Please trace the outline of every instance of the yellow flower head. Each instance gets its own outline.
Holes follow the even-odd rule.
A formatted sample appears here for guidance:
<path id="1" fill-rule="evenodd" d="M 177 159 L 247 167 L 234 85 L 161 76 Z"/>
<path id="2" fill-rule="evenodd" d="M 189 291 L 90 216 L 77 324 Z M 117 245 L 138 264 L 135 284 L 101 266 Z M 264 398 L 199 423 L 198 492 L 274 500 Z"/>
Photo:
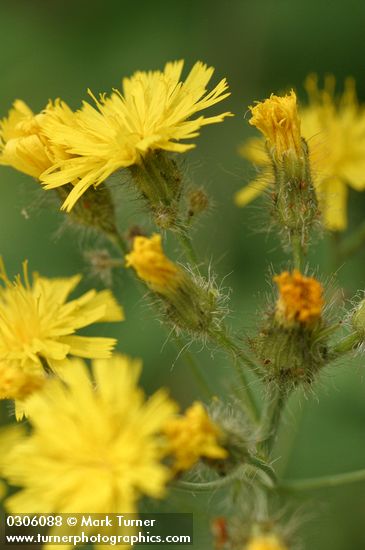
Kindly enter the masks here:
<path id="1" fill-rule="evenodd" d="M 279 297 L 276 306 L 276 316 L 279 321 L 285 325 L 293 325 L 297 323 L 304 325 L 310 325 L 320 319 L 324 303 L 322 286 L 315 278 L 303 276 L 298 270 L 294 270 L 292 274 L 286 271 L 273 278 L 278 286 L 279 292 Z"/>
<path id="2" fill-rule="evenodd" d="M 344 92 L 337 100 L 335 96 L 335 82 L 333 77 L 326 77 L 323 89 L 319 89 L 317 78 L 313 75 L 307 78 L 306 87 L 310 103 L 299 110 L 302 136 L 306 139 L 308 147 L 313 180 L 325 226 L 331 231 L 344 231 L 347 226 L 347 207 L 348 185 L 359 192 L 365 189 L 365 108 L 359 105 L 356 94 L 354 80 L 347 79 Z M 239 151 L 243 156 L 258 166 L 263 166 L 263 172 L 252 182 L 236 194 L 235 201 L 238 206 L 244 206 L 272 185 L 273 175 L 270 160 L 265 150 L 264 140 L 254 138 L 247 141 Z"/>
<path id="3" fill-rule="evenodd" d="M 58 145 L 54 146 L 45 136 L 42 130 L 42 126 L 44 122 L 50 114 L 57 119 L 69 122 L 72 117 L 72 112 L 65 103 L 58 100 L 53 103 L 50 101 L 43 113 L 35 115 L 25 103 L 20 100 L 16 100 L 7 117 L 0 121 L 0 164 L 11 166 L 16 169 L 22 172 L 38 179 L 43 172 L 52 166 L 57 159 L 64 158 L 68 156 L 65 150 Z"/>
<path id="4" fill-rule="evenodd" d="M 6 458 L 1 465 L 2 473 L 9 483 L 21 487 L 21 491 L 7 499 L 5 506 L 12 513 L 22 513 L 30 510 L 34 513 L 116 513 L 120 512 L 135 513 L 138 499 L 144 494 L 158 499 L 164 495 L 166 482 L 171 478 L 171 471 L 161 463 L 165 452 L 161 442 L 161 431 L 168 418 L 176 412 L 176 406 L 162 389 L 147 400 L 137 385 L 141 367 L 140 363 L 119 354 L 108 360 L 94 360 L 91 378 L 87 366 L 81 360 L 73 359 L 70 367 L 64 371 L 62 380 L 55 378 L 48 380 L 43 391 L 31 396 L 28 402 L 29 417 L 33 432 L 29 435 L 25 435 L 8 450 Z"/>
<path id="5" fill-rule="evenodd" d="M 151 289 L 162 294 L 166 294 L 175 289 L 180 283 L 183 277 L 182 273 L 178 266 L 167 258 L 162 250 L 161 241 L 161 235 L 154 234 L 150 237 L 136 236 L 133 242 L 133 249 L 130 253 L 126 255 L 126 266 L 134 268 L 139 278 L 146 282 Z"/>
<path id="6" fill-rule="evenodd" d="M 4 284 L 0 291 L 0 360 L 23 369 L 33 369 L 35 364 L 39 369 L 45 362 L 53 371 L 57 369 L 68 355 L 91 358 L 108 357 L 115 343 L 115 339 L 80 336 L 75 334 L 77 330 L 96 322 L 123 320 L 123 312 L 109 291 L 98 292 L 91 290 L 79 298 L 68 301 L 66 300 L 82 278 L 78 275 L 68 278 L 49 279 L 41 277 L 37 274 L 33 274 L 33 284 L 28 277 L 26 262 L 24 268 L 24 284 L 19 274 L 13 283 L 8 279 L 3 265 L 1 265 L 0 276 Z"/>
<path id="7" fill-rule="evenodd" d="M 181 141 L 197 137 L 202 126 L 222 121 L 229 113 L 208 117 L 201 116 L 191 119 L 195 114 L 223 100 L 230 94 L 226 92 L 228 86 L 226 80 L 222 79 L 214 89 L 208 93 L 207 86 L 215 70 L 200 62 L 195 64 L 184 82 L 180 80 L 183 67 L 183 60 L 166 64 L 164 71 L 137 72 L 130 78 L 124 79 L 122 92 L 115 90 L 109 97 L 104 94 L 97 98 L 89 92 L 95 103 L 95 107 L 86 102 L 76 116 L 76 125 L 50 118 L 42 125 L 46 135 L 51 142 L 67 149 L 72 155 L 71 159 L 55 163 L 41 178 L 47 189 L 63 185 L 75 180 L 79 180 L 62 207 L 70 211 L 77 200 L 91 186 L 97 186 L 115 171 L 138 163 L 140 159 L 151 151 L 160 150 L 183 152 L 194 147 L 194 144 L 181 143 Z"/>
<path id="8" fill-rule="evenodd" d="M 300 122 L 297 107 L 297 100 L 295 92 L 292 90 L 289 95 L 281 97 L 272 94 L 269 99 L 250 107 L 252 114 L 249 123 L 257 128 L 262 132 L 269 144 L 278 159 L 282 158 L 292 150 L 297 156 L 301 156 L 302 150 Z"/>
<path id="9" fill-rule="evenodd" d="M 179 416 L 168 420 L 164 428 L 168 441 L 168 447 L 170 454 L 175 458 L 174 467 L 176 471 L 186 470 L 190 468 L 202 457 L 213 459 L 225 459 L 228 455 L 227 451 L 219 445 L 219 438 L 221 434 L 220 428 L 211 421 L 203 406 L 200 402 L 197 402 L 187 409 L 184 416 Z"/>
<path id="10" fill-rule="evenodd" d="M 34 392 L 42 388 L 45 380 L 44 376 L 39 371 L 37 368 L 31 368 L 23 369 L 16 365 L 4 361 L 0 361 L 0 400 L 3 399 L 23 400 Z"/>
<path id="11" fill-rule="evenodd" d="M 252 538 L 245 547 L 245 550 L 288 550 L 286 545 L 275 535 L 259 535 Z"/>

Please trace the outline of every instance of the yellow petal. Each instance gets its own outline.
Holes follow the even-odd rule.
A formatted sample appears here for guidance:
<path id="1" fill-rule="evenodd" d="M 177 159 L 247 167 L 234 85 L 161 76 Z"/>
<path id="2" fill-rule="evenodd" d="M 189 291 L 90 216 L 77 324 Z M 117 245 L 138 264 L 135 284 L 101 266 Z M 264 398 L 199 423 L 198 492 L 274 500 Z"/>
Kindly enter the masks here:
<path id="1" fill-rule="evenodd" d="M 265 191 L 269 187 L 270 183 L 270 179 L 267 173 L 261 175 L 235 194 L 234 199 L 236 205 L 241 207 L 245 206 Z"/>
<path id="2" fill-rule="evenodd" d="M 342 231 L 346 229 L 347 225 L 347 201 L 348 191 L 344 182 L 337 178 L 332 178 L 322 182 L 317 189 L 319 200 L 325 226 L 332 231 Z"/>
<path id="3" fill-rule="evenodd" d="M 87 337 L 70 335 L 60 338 L 60 341 L 71 347 L 69 353 L 76 356 L 86 358 L 106 358 L 110 357 L 112 349 L 115 347 L 116 341 L 114 338 L 93 337 Z"/>
<path id="4" fill-rule="evenodd" d="M 269 163 L 269 158 L 266 150 L 265 143 L 264 139 L 260 138 L 250 138 L 243 143 L 239 148 L 238 151 L 240 155 L 256 165 L 261 166 Z"/>

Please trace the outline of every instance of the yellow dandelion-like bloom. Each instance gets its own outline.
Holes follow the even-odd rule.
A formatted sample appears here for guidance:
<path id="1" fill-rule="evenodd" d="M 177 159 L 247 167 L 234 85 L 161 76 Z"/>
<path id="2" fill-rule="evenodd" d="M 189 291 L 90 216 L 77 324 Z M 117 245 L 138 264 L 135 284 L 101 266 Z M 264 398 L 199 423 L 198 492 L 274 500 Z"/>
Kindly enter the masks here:
<path id="1" fill-rule="evenodd" d="M 316 76 L 309 76 L 306 82 L 309 104 L 299 109 L 302 136 L 306 139 L 309 150 L 309 155 L 313 181 L 321 210 L 325 226 L 331 231 L 344 231 L 347 226 L 347 208 L 348 186 L 360 192 L 365 189 L 365 108 L 359 105 L 353 79 L 348 79 L 345 83 L 345 91 L 339 99 L 335 98 L 335 82 L 333 77 L 326 77 L 324 88 L 319 90 Z M 236 194 L 235 201 L 238 206 L 245 206 L 272 185 L 273 179 L 272 167 L 262 139 L 254 138 L 247 141 L 240 149 L 240 154 L 264 170 L 257 178 Z"/>
<path id="2" fill-rule="evenodd" d="M 39 372 L 39 368 L 34 364 L 25 369 L 5 361 L 0 361 L 0 400 L 5 399 L 20 400 L 20 402 L 34 392 L 42 388 L 45 380 L 43 373 Z"/>
<path id="3" fill-rule="evenodd" d="M 180 283 L 183 277 L 182 273 L 178 266 L 167 258 L 162 250 L 161 241 L 161 234 L 154 234 L 150 237 L 137 236 L 133 239 L 133 250 L 125 256 L 126 262 L 126 266 L 134 268 L 139 278 L 146 282 L 151 289 L 158 293 L 165 294 L 176 288 Z"/>
<path id="4" fill-rule="evenodd" d="M 69 295 L 80 281 L 81 276 L 77 275 L 69 278 L 48 279 L 33 273 L 33 284 L 29 281 L 26 261 L 24 265 L 24 283 L 19 274 L 12 283 L 8 278 L 2 263 L 0 267 L 0 276 L 4 284 L 0 289 L 0 360 L 24 369 L 32 369 L 37 364 L 39 368 L 45 362 L 49 368 L 56 371 L 68 355 L 90 358 L 108 358 L 115 343 L 115 339 L 82 336 L 75 334 L 77 330 L 96 322 L 119 321 L 123 319 L 123 311 L 108 290 L 98 292 L 91 290 L 78 298 L 67 301 Z"/>
<path id="5" fill-rule="evenodd" d="M 245 550 L 288 550 L 287 547 L 276 535 L 271 534 L 269 535 L 259 535 L 252 538 L 245 547 Z"/>
<path id="6" fill-rule="evenodd" d="M 0 478 L 5 478 L 4 477 L 4 468 L 8 462 L 8 454 L 11 450 L 13 446 L 17 443 L 22 440 L 26 432 L 25 426 L 21 424 L 13 424 L 0 427 Z M 8 492 L 7 485 L 2 479 L 0 479 L 0 502 L 2 502 Z"/>
<path id="7" fill-rule="evenodd" d="M 218 426 L 211 421 L 203 406 L 200 402 L 196 402 L 186 410 L 185 415 L 169 419 L 164 427 L 164 431 L 168 440 L 168 446 L 170 454 L 175 458 L 174 467 L 175 471 L 180 471 L 189 469 L 202 457 L 213 459 L 225 459 L 228 455 L 227 450 L 219 445 L 219 440 L 221 432 Z"/>
<path id="8" fill-rule="evenodd" d="M 295 92 L 292 90 L 289 94 L 282 97 L 272 94 L 269 99 L 250 107 L 252 116 L 248 123 L 254 126 L 262 132 L 268 142 L 270 147 L 277 158 L 281 158 L 290 151 L 294 151 L 300 157 L 302 148 L 300 123 L 297 106 L 297 100 Z"/>
<path id="9" fill-rule="evenodd" d="M 323 287 L 315 278 L 303 276 L 298 270 L 294 270 L 292 274 L 286 271 L 272 278 L 278 286 L 279 292 L 279 297 L 276 306 L 276 318 L 284 324 L 291 325 L 298 323 L 305 325 L 310 325 L 321 318 L 322 311 L 324 304 Z"/>
<path id="10" fill-rule="evenodd" d="M 212 106 L 229 96 L 227 83 L 224 78 L 208 93 L 207 86 L 215 70 L 200 62 L 196 62 L 185 81 L 180 81 L 184 61 L 168 62 L 163 71 L 137 72 L 130 78 L 124 78 L 122 91 L 115 90 L 110 96 L 102 95 L 97 99 L 90 93 L 95 102 L 95 107 L 86 102 L 76 116 L 76 126 L 49 116 L 42 126 L 46 136 L 54 145 L 63 147 L 72 155 L 71 159 L 57 162 L 41 176 L 47 189 L 67 184 L 71 181 L 78 180 L 63 206 L 67 211 L 71 210 L 75 203 L 90 186 L 97 186 L 116 170 L 133 165 L 150 152 L 156 150 L 164 150 L 182 153 L 194 147 L 192 143 L 181 143 L 181 140 L 189 140 L 198 136 L 200 128 L 205 125 L 220 122 L 231 113 L 207 117 L 202 115 L 192 119 L 195 114 Z"/>
<path id="11" fill-rule="evenodd" d="M 35 115 L 27 105 L 21 100 L 16 100 L 7 117 L 0 121 L 0 164 L 10 166 L 26 174 L 38 179 L 43 172 L 49 168 L 58 160 L 69 156 L 63 147 L 52 145 L 42 131 L 42 123 L 52 114 L 52 119 L 71 124 L 73 113 L 65 103 L 58 100 L 49 103 L 43 113 Z"/>
<path id="12" fill-rule="evenodd" d="M 48 380 L 43 391 L 30 396 L 28 404 L 30 422 L 33 429 L 31 434 L 23 437 L 11 447 L 2 466 L 2 473 L 9 483 L 23 489 L 6 499 L 5 506 L 10 513 L 73 513 L 136 513 L 138 500 L 143 494 L 157 499 L 164 496 L 166 484 L 171 477 L 171 472 L 162 462 L 165 452 L 161 432 L 168 418 L 176 412 L 176 407 L 164 390 L 160 390 L 146 401 L 142 391 L 137 385 L 141 369 L 141 363 L 120 355 L 116 355 L 108 360 L 95 360 L 92 365 L 93 377 L 89 374 L 86 364 L 77 359 L 71 360 L 72 365 L 64 372 L 62 381 L 57 378 Z"/>

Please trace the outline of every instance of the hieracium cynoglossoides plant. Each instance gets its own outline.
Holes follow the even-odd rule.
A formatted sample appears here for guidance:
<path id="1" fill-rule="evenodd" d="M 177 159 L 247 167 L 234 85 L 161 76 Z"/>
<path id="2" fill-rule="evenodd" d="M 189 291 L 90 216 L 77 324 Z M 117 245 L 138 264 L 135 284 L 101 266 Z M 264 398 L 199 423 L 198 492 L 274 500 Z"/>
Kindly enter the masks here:
<path id="1" fill-rule="evenodd" d="M 7 117 L 0 122 L 0 162 L 37 179 L 44 191 L 55 196 L 72 225 L 90 228 L 116 248 L 86 252 L 94 270 L 108 280 L 125 270 L 135 282 L 196 376 L 207 402 L 195 400 L 183 413 L 164 388 L 147 398 L 139 385 L 141 362 L 114 351 L 116 339 L 78 334 L 79 330 L 99 322 L 121 322 L 125 313 L 110 290 L 90 290 L 76 298 L 69 298 L 82 277 L 52 278 L 29 273 L 25 260 L 22 274 L 11 279 L 0 262 L 0 399 L 10 401 L 17 420 L 0 432 L 0 491 L 6 511 L 13 513 L 137 513 L 141 498 L 166 499 L 171 491 L 224 493 L 224 514 L 211 519 L 212 546 L 219 550 L 291 550 L 297 547 L 297 522 L 292 492 L 365 478 L 365 471 L 308 480 L 288 480 L 282 475 L 276 446 L 288 399 L 300 388 L 309 393 L 323 372 L 339 359 L 363 351 L 365 340 L 365 302 L 361 288 L 348 313 L 334 306 L 339 294 L 308 260 L 308 249 L 326 231 L 336 244 L 336 262 L 342 262 L 364 244 L 364 226 L 344 239 L 340 238 L 347 226 L 347 188 L 365 189 L 365 110 L 357 101 L 353 80 L 347 80 L 342 98 L 335 99 L 333 78 L 327 78 L 322 91 L 313 75 L 306 80 L 309 104 L 299 107 L 296 93 L 273 95 L 251 107 L 249 123 L 262 134 L 249 139 L 239 151 L 259 169 L 256 179 L 235 194 L 236 205 L 244 206 L 265 191 L 264 209 L 269 230 L 275 231 L 288 258 L 284 269 L 274 270 L 269 297 L 250 335 L 228 326 L 229 294 L 223 290 L 222 277 L 196 253 L 191 229 L 199 215 L 210 207 L 209 193 L 200 186 L 187 185 L 179 158 L 193 148 L 202 126 L 224 121 L 232 113 L 206 114 L 206 110 L 229 97 L 226 79 L 209 89 L 213 69 L 198 61 L 182 81 L 183 61 L 168 62 L 163 71 L 139 72 L 123 80 L 122 89 L 94 96 L 75 111 L 58 98 L 35 115 L 23 101 L 16 100 Z M 156 229 L 150 233 L 143 230 L 143 213 L 139 211 L 130 232 L 120 230 L 114 194 L 107 181 L 112 174 L 121 188 L 132 188 Z M 194 342 L 221 351 L 238 380 L 234 388 L 226 384 L 212 393 L 208 370 L 202 369 L 196 360 Z M 185 260 L 179 262 L 164 251 L 167 240 L 182 248 Z M 83 530 L 89 535 L 96 531 L 92 524 Z M 121 532 L 118 544 L 129 544 Z"/>

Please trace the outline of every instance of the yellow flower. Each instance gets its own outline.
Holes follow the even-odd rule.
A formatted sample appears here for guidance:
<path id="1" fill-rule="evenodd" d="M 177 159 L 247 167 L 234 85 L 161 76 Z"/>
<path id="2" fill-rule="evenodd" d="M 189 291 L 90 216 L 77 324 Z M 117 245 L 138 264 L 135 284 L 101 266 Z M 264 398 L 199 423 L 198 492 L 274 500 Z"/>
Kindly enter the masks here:
<path id="1" fill-rule="evenodd" d="M 0 429 L 0 478 L 5 478 L 4 477 L 4 468 L 8 462 L 8 455 L 12 448 L 15 444 L 22 440 L 26 432 L 24 424 L 9 424 L 11 425 L 2 426 Z M 0 502 L 2 502 L 6 495 L 8 491 L 7 486 L 2 479 L 0 479 Z"/>
<path id="2" fill-rule="evenodd" d="M 16 169 L 38 179 L 43 172 L 54 164 L 54 162 L 60 158 L 67 158 L 68 155 L 62 147 L 53 145 L 47 140 L 42 131 L 42 124 L 51 113 L 53 118 L 59 120 L 69 123 L 72 118 L 73 114 L 66 104 L 58 100 L 53 103 L 50 101 L 43 113 L 35 115 L 27 105 L 22 100 L 16 100 L 7 117 L 0 121 L 0 164 L 11 166 Z"/>
<path id="3" fill-rule="evenodd" d="M 327 77 L 323 90 L 319 90 L 316 77 L 312 76 L 307 79 L 306 86 L 309 98 L 309 105 L 299 109 L 302 136 L 306 139 L 309 150 L 309 155 L 313 181 L 319 202 L 325 226 L 331 231 L 344 231 L 347 226 L 347 207 L 348 185 L 359 192 L 365 189 L 365 110 L 358 103 L 353 79 L 348 79 L 345 84 L 345 91 L 339 99 L 335 99 L 333 77 Z M 244 206 L 272 185 L 273 177 L 272 167 L 264 146 L 264 141 L 254 138 L 247 141 L 240 150 L 241 155 L 263 169 L 262 173 L 252 182 L 236 194 L 235 201 L 238 206 Z"/>
<path id="4" fill-rule="evenodd" d="M 302 146 L 300 124 L 297 108 L 297 100 L 295 92 L 292 90 L 289 95 L 281 97 L 272 94 L 269 99 L 258 103 L 254 107 L 250 106 L 252 116 L 248 123 L 254 126 L 262 132 L 274 154 L 278 159 L 282 158 L 292 150 L 297 156 L 301 156 L 302 152 Z"/>
<path id="5" fill-rule="evenodd" d="M 72 155 L 71 159 L 57 162 L 41 176 L 47 189 L 64 185 L 75 180 L 79 180 L 63 205 L 67 211 L 71 210 L 75 203 L 90 186 L 97 186 L 115 171 L 133 165 L 150 152 L 156 150 L 183 152 L 194 147 L 194 144 L 179 143 L 180 141 L 197 137 L 202 126 L 213 123 L 221 122 L 229 113 L 208 117 L 200 116 L 191 120 L 196 113 L 212 106 L 227 97 L 230 93 L 225 93 L 228 87 L 225 78 L 211 91 L 207 93 L 207 85 L 215 70 L 200 62 L 195 64 L 184 82 L 180 80 L 183 67 L 183 60 L 166 64 L 164 71 L 137 72 L 130 78 L 123 79 L 123 92 L 116 90 L 109 96 L 102 94 L 98 100 L 89 92 L 95 103 L 95 107 L 85 102 L 76 117 L 76 125 L 48 117 L 43 126 L 47 138 L 53 143 L 65 148 Z"/>
<path id="6" fill-rule="evenodd" d="M 245 547 L 245 550 L 288 550 L 286 545 L 275 535 L 259 535 L 252 538 Z"/>
<path id="7" fill-rule="evenodd" d="M 93 378 L 89 373 L 86 365 L 80 360 L 71 360 L 72 365 L 63 374 L 63 380 L 56 378 L 50 379 L 42 392 L 32 395 L 28 400 L 29 417 L 33 431 L 12 446 L 2 467 L 4 477 L 11 484 L 23 488 L 6 500 L 5 507 L 11 513 L 104 513 L 136 513 L 138 499 L 143 495 L 161 499 L 165 493 L 165 487 L 171 476 L 170 470 L 161 463 L 164 456 L 161 431 L 168 418 L 176 412 L 176 406 L 169 398 L 164 390 L 160 390 L 147 400 L 137 385 L 141 368 L 140 362 L 116 354 L 111 360 L 93 360 Z"/>
<path id="8" fill-rule="evenodd" d="M 125 256 L 126 262 L 126 266 L 134 268 L 139 278 L 146 282 L 151 289 L 161 294 L 165 294 L 176 288 L 180 283 L 183 277 L 181 270 L 171 261 L 166 257 L 162 249 L 161 242 L 161 235 L 154 234 L 150 237 L 137 236 L 133 241 L 133 250 Z"/>
<path id="9" fill-rule="evenodd" d="M 168 420 L 164 428 L 168 441 L 168 446 L 170 454 L 174 456 L 174 469 L 177 471 L 186 470 L 190 468 L 202 457 L 213 459 L 225 459 L 228 455 L 227 451 L 219 445 L 219 440 L 221 433 L 220 428 L 211 421 L 203 406 L 200 402 L 195 402 L 192 406 L 187 409 L 184 416 L 179 416 Z"/>
<path id="10" fill-rule="evenodd" d="M 272 279 L 277 283 L 279 290 L 279 297 L 276 306 L 276 319 L 285 325 L 293 325 L 297 323 L 305 325 L 310 325 L 320 319 L 324 303 L 322 286 L 315 278 L 303 276 L 298 270 L 294 270 L 292 274 L 286 271 Z"/>
<path id="11" fill-rule="evenodd" d="M 4 284 L 0 289 L 0 360 L 23 369 L 33 369 L 35 365 L 40 369 L 45 362 L 50 369 L 56 371 L 68 355 L 92 358 L 108 358 L 115 343 L 115 339 L 80 336 L 75 334 L 77 330 L 96 322 L 123 320 L 123 312 L 112 295 L 108 290 L 98 292 L 91 290 L 78 298 L 67 301 L 69 295 L 81 280 L 79 275 L 68 278 L 46 279 L 34 273 L 32 285 L 29 280 L 26 261 L 24 267 L 24 284 L 19 274 L 13 283 L 7 277 L 4 266 L 0 264 L 0 276 Z"/>
<path id="12" fill-rule="evenodd" d="M 11 364 L 5 361 L 0 361 L 0 400 L 4 399 L 23 400 L 35 391 L 39 390 L 43 385 L 45 380 L 43 374 L 39 372 L 39 370 L 36 365 L 32 365 L 32 369 L 29 365 L 27 369 L 21 368 L 15 364 Z"/>

